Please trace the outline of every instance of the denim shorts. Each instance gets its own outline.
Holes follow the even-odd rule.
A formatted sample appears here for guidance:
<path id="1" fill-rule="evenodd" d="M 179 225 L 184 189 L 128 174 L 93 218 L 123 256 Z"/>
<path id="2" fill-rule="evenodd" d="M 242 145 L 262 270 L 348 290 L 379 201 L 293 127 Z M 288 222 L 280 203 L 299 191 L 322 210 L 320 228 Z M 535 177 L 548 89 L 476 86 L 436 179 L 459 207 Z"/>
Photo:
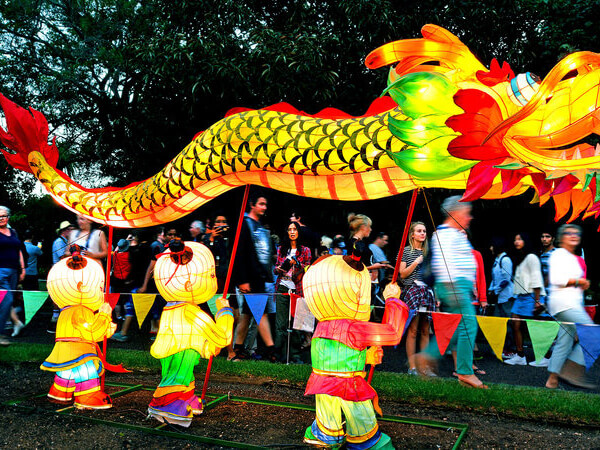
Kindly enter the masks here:
<path id="1" fill-rule="evenodd" d="M 516 296 L 511 313 L 519 316 L 526 317 L 534 317 L 535 301 L 534 294 L 529 293 L 527 294 L 520 294 Z M 546 296 L 540 296 L 540 303 L 545 304 Z M 540 316 L 547 316 L 547 314 L 544 314 Z"/>

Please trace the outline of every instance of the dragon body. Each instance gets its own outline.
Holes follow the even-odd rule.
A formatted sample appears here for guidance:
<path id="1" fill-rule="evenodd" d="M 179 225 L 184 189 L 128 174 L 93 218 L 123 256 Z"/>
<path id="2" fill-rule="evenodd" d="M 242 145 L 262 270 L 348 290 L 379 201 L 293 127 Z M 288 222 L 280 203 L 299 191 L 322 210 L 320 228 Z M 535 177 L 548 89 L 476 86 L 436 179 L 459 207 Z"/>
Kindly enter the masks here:
<path id="1" fill-rule="evenodd" d="M 283 104 L 257 110 L 238 110 L 201 132 L 155 176 L 123 188 L 84 189 L 56 168 L 58 153 L 54 143 L 48 145 L 48 126 L 42 114 L 32 109 L 28 111 L 0 96 L 0 103 L 6 114 L 7 130 L 0 129 L 0 140 L 10 150 L 3 153 L 12 166 L 31 172 L 59 203 L 98 222 L 120 227 L 142 227 L 175 220 L 228 190 L 241 185 L 254 184 L 302 196 L 346 200 L 364 200 L 389 196 L 420 187 L 464 189 L 466 199 L 507 197 L 534 187 L 541 202 L 554 197 L 559 218 L 573 206 L 573 216 L 600 214 L 596 185 L 600 153 L 593 145 L 583 143 L 587 136 L 598 132 L 600 55 L 587 52 L 571 55 L 555 67 L 542 82 L 531 82 L 528 91 L 514 93 L 515 76 L 506 62 L 501 66 L 494 60 L 488 71 L 454 35 L 435 25 L 423 26 L 423 38 L 391 42 L 370 53 L 365 62 L 370 69 L 396 64 L 390 71 L 386 96 L 376 100 L 365 116 L 353 117 L 330 108 L 312 117 Z"/>

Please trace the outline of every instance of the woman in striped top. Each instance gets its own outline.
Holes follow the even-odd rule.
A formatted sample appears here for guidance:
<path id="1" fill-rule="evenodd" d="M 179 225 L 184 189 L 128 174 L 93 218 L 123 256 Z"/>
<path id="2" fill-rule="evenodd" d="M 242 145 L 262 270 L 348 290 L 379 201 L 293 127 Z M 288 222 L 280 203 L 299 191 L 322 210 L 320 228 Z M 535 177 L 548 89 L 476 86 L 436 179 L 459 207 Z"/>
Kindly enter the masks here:
<path id="1" fill-rule="evenodd" d="M 427 235 L 425 224 L 421 222 L 412 222 L 409 229 L 409 245 L 404 248 L 399 270 L 403 285 L 403 300 L 410 309 L 414 311 L 414 315 L 407 331 L 406 342 L 406 350 L 409 367 L 408 374 L 417 375 L 415 359 L 417 335 L 420 330 L 420 337 L 419 343 L 421 349 L 425 349 L 429 343 L 429 321 L 426 312 L 435 311 L 435 302 L 431 289 L 422 282 L 421 271 L 421 266 L 428 249 Z M 426 375 L 435 375 L 430 370 Z"/>

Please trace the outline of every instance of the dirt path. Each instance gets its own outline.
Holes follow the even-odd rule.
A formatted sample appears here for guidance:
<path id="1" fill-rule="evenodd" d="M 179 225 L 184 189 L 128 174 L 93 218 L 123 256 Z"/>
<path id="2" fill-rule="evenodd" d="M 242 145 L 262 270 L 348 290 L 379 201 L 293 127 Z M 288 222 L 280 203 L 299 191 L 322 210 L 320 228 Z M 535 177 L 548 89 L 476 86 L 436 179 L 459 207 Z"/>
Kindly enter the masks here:
<path id="1" fill-rule="evenodd" d="M 69 415 L 57 415 L 55 405 L 50 404 L 44 396 L 27 400 L 21 404 L 31 407 L 26 409 L 3 405 L 0 410 L 0 448 L 51 448 L 55 449 L 88 448 L 134 448 L 155 449 L 188 448 L 227 448 L 223 445 L 178 439 L 174 436 L 152 435 L 141 428 L 156 429 L 157 422 L 146 417 L 147 406 L 159 377 L 158 373 L 137 373 L 107 377 L 107 383 L 140 384 L 149 387 L 114 398 L 114 408 L 109 410 L 73 412 Z M 600 448 L 600 430 L 515 420 L 491 414 L 485 414 L 468 411 L 451 411 L 435 408 L 417 408 L 384 399 L 380 401 L 385 414 L 423 419 L 467 424 L 469 428 L 463 443 L 463 448 L 574 448 L 587 449 Z M 302 447 L 302 438 L 305 428 L 313 421 L 314 413 L 310 411 L 231 400 L 219 404 L 195 419 L 188 430 L 165 428 L 161 431 L 173 431 L 184 437 L 199 436 L 274 448 Z M 304 397 L 302 387 L 277 383 L 267 380 L 223 378 L 214 373 L 209 389 L 211 395 L 229 395 L 312 406 L 313 399 Z M 52 376 L 39 370 L 35 364 L 22 364 L 18 366 L 0 365 L 0 402 L 45 393 L 51 384 Z M 396 448 L 451 448 L 458 436 L 460 430 L 449 428 L 437 428 L 381 421 L 380 428 L 392 437 Z M 119 428 L 95 422 L 89 419 L 100 419 L 118 423 L 129 428 Z M 107 387 L 109 393 L 120 388 Z"/>

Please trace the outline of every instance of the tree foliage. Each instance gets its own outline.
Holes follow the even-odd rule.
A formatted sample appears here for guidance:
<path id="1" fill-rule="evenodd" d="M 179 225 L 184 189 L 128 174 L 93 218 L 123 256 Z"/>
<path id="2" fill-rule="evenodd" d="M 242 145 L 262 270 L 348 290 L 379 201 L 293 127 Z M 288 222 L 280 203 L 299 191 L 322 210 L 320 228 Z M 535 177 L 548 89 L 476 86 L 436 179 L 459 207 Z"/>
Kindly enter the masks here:
<path id="1" fill-rule="evenodd" d="M 486 65 L 492 57 L 510 62 L 516 71 L 533 71 L 542 76 L 554 65 L 561 54 L 576 49 L 596 50 L 599 42 L 594 13 L 600 2 L 577 0 L 499 0 L 492 2 L 466 1 L 318 0 L 0 0 L 0 91 L 23 106 L 32 106 L 46 114 L 61 151 L 60 167 L 73 171 L 75 167 L 89 168 L 77 181 L 85 185 L 98 184 L 98 176 L 110 176 L 119 184 L 151 176 L 188 143 L 195 134 L 221 118 L 229 108 L 237 106 L 259 107 L 285 101 L 311 113 L 331 105 L 355 114 L 362 114 L 370 102 L 384 89 L 386 71 L 369 72 L 364 65 L 364 56 L 376 47 L 392 40 L 419 37 L 419 29 L 426 23 L 436 23 L 456 33 Z M 8 193 L 13 175 L 9 168 L 0 182 Z"/>

